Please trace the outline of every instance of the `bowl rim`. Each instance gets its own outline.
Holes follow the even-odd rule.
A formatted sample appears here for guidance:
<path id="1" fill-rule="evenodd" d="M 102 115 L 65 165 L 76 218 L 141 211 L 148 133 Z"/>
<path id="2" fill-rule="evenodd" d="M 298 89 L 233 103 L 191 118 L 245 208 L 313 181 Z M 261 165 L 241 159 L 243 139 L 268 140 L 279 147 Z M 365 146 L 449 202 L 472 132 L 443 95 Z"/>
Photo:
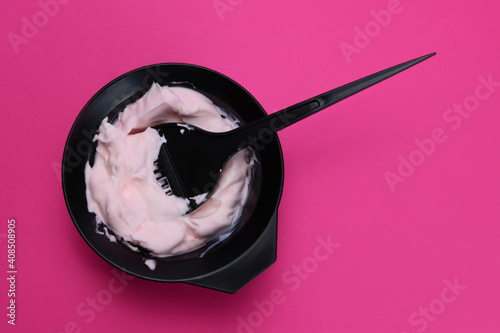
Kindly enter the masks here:
<path id="1" fill-rule="evenodd" d="M 66 151 L 70 143 L 71 139 L 77 131 L 77 126 L 82 120 L 89 108 L 109 89 L 119 82 L 139 72 L 158 67 L 184 67 L 209 72 L 228 82 L 244 94 L 258 107 L 255 109 L 262 113 L 258 116 L 265 116 L 267 114 L 255 97 L 237 82 L 225 75 L 212 69 L 198 65 L 179 62 L 166 62 L 152 64 L 136 68 L 118 76 L 106 84 L 101 88 L 88 100 L 75 119 L 72 125 L 65 143 L 62 161 L 61 173 L 62 187 L 67 209 L 74 224 L 80 234 L 87 244 L 103 259 L 113 266 L 129 274 L 148 280 L 163 282 L 183 282 L 198 278 L 204 275 L 210 274 L 210 272 L 203 274 L 194 276 L 177 278 L 159 278 L 142 274 L 118 264 L 109 258 L 108 254 L 104 253 L 96 247 L 92 240 L 89 238 L 81 227 L 72 209 L 69 197 L 67 191 L 68 184 L 66 175 L 68 166 L 66 161 L 67 155 Z M 278 137 L 275 133 L 275 148 L 278 154 L 280 179 L 279 177 L 278 181 L 280 185 L 272 210 L 276 213 L 282 197 L 284 180 L 284 167 L 283 154 L 280 142 Z M 243 256 L 248 249 L 240 254 L 239 257 Z M 154 78 L 152 82 L 158 82 Z M 219 267 L 218 270 L 222 269 L 224 267 Z M 156 259 L 162 260 L 160 257 Z"/>

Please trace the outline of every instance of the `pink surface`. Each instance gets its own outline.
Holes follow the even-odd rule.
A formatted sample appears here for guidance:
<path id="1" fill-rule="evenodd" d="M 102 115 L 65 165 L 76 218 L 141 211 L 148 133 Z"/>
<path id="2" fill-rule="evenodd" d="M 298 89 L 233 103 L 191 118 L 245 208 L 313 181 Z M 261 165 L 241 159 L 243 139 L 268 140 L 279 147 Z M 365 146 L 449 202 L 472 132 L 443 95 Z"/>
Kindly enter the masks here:
<path id="1" fill-rule="evenodd" d="M 496 1 L 364 0 L 355 2 L 234 0 L 113 2 L 109 1 L 30 0 L 9 3 L 0 22 L 1 48 L 2 153 L 0 253 L 1 263 L 0 304 L 1 332 L 304 332 L 341 333 L 378 332 L 500 332 L 500 256 L 499 163 L 500 81 L 499 6 Z M 91 96 L 112 79 L 132 69 L 158 62 L 186 62 L 209 67 L 228 75 L 249 90 L 269 113 L 376 71 L 436 50 L 438 56 L 279 133 L 285 157 L 285 187 L 279 211 L 278 261 L 234 296 L 183 284 L 163 284 L 124 277 L 95 254 L 80 237 L 67 212 L 61 188 L 59 170 L 64 144 L 74 119 Z M 8 296 L 8 222 L 16 219 L 16 298 Z M 7 323 L 9 300 L 16 299 L 15 327 Z M 330 242 L 329 253 L 318 248 L 322 242 Z"/>

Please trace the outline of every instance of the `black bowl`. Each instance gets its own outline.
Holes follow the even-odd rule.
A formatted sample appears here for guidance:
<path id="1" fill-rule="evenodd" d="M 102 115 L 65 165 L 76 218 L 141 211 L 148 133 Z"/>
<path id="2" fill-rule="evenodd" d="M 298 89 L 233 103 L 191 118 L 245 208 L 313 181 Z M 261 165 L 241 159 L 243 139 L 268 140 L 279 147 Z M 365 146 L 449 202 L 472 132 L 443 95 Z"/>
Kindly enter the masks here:
<path id="1" fill-rule="evenodd" d="M 254 148 L 258 162 L 251 186 L 248 199 L 236 228 L 229 238 L 213 246 L 209 243 L 203 247 L 185 254 L 166 258 L 156 258 L 156 268 L 152 271 L 145 263 L 146 254 L 133 251 L 122 242 L 112 242 L 105 236 L 98 232 L 94 214 L 87 211 L 86 190 L 84 171 L 85 166 L 94 150 L 93 138 L 102 120 L 106 117 L 111 120 L 127 105 L 141 97 L 151 86 L 154 81 L 161 85 L 190 87 L 207 96 L 216 104 L 240 119 L 243 124 L 267 115 L 264 110 L 251 94 L 238 84 L 224 75 L 206 68 L 189 64 L 167 63 L 143 67 L 127 73 L 115 79 L 95 94 L 82 110 L 75 121 L 69 134 L 65 147 L 62 164 L 62 185 L 67 207 L 73 221 L 79 232 L 91 248 L 105 260 L 117 268 L 132 275 L 145 279 L 164 282 L 183 282 L 232 293 L 238 290 L 269 266 L 276 260 L 277 224 L 277 211 L 283 187 L 283 158 L 278 136 L 274 135 L 273 140 L 263 148 Z"/>

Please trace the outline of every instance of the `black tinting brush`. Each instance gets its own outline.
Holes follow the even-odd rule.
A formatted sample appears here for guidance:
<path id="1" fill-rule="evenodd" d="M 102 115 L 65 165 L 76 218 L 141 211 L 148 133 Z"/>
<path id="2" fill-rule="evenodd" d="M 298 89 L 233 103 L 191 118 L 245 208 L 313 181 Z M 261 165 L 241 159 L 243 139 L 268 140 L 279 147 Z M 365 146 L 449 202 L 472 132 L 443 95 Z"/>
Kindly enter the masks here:
<path id="1" fill-rule="evenodd" d="M 197 209 L 210 197 L 221 174 L 223 166 L 231 156 L 242 149 L 257 143 L 262 144 L 263 138 L 268 138 L 270 134 L 274 133 L 367 88 L 411 67 L 437 54 L 432 53 L 389 68 L 334 89 L 242 126 L 228 132 L 218 133 L 212 133 L 190 125 L 173 123 L 163 124 L 155 126 L 160 135 L 165 137 L 166 141 L 160 149 L 157 171 L 161 174 L 160 178 L 164 187 L 171 194 L 190 199 L 190 211 Z M 198 200 L 193 200 L 194 196 L 207 193 Z"/>

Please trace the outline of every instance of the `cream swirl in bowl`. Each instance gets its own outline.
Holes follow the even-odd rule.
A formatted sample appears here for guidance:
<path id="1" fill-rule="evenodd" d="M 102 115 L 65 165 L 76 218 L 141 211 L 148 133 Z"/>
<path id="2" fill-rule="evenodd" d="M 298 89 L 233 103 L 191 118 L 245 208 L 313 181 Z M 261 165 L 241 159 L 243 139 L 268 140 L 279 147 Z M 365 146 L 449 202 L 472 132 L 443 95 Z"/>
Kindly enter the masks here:
<path id="1" fill-rule="evenodd" d="M 237 222 L 247 198 L 254 160 L 249 150 L 243 150 L 234 155 L 225 166 L 221 177 L 213 193 L 204 205 L 190 214 L 185 214 L 189 210 L 187 199 L 167 195 L 156 179 L 154 172 L 154 164 L 163 141 L 159 134 L 150 127 L 163 123 L 173 122 L 193 125 L 212 132 L 225 132 L 237 127 L 237 121 L 218 107 L 207 97 L 190 88 L 161 86 L 155 82 L 145 95 L 124 109 L 113 124 L 104 119 L 95 138 L 97 145 L 93 163 L 88 162 L 85 168 L 86 195 L 89 212 L 95 213 L 97 222 L 104 224 L 124 241 L 133 246 L 139 246 L 149 251 L 155 256 L 162 257 L 180 254 L 199 248 L 212 238 L 230 229 Z"/>

